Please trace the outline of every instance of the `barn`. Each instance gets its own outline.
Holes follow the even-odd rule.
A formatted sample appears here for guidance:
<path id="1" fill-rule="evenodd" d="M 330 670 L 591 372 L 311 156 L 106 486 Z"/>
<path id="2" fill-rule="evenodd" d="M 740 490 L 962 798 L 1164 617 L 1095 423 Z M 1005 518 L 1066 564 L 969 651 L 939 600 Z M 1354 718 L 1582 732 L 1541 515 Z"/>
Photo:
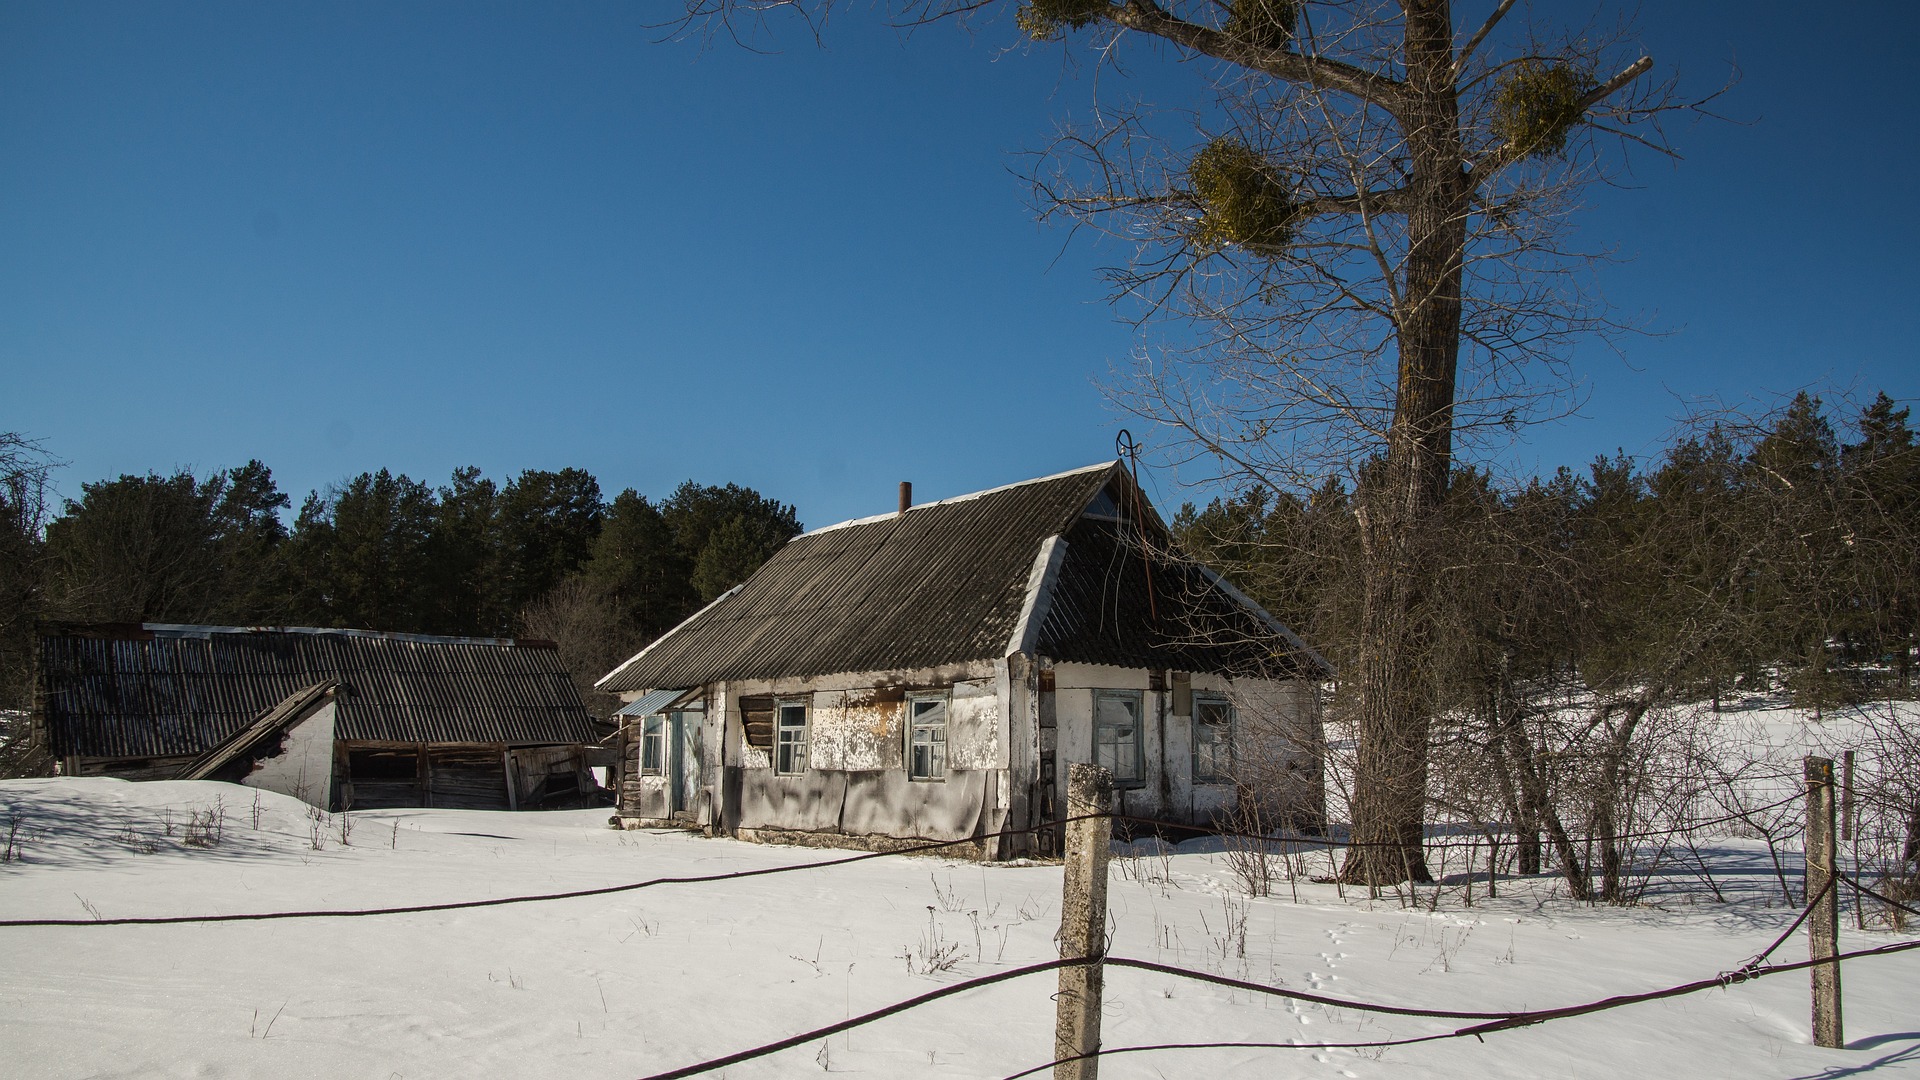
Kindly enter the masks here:
<path id="1" fill-rule="evenodd" d="M 552 642 L 445 637 L 340 629 L 194 626 L 155 624 L 43 624 L 36 642 L 32 734 L 63 773 L 142 779 L 224 779 L 293 795 L 334 810 L 414 806 L 505 809 L 588 805 L 598 792 L 591 770 L 593 745 L 599 737 Z"/>
<path id="2" fill-rule="evenodd" d="M 792 540 L 746 581 L 600 679 L 599 688 L 622 696 L 622 772 L 616 820 L 629 827 L 680 824 L 747 839 L 880 848 L 921 840 L 979 840 L 973 853 L 985 859 L 1030 853 L 1028 838 L 994 835 L 1058 820 L 1069 763 L 1095 761 L 1113 771 L 1121 814 L 1202 826 L 1256 798 L 1279 818 L 1310 826 L 1322 817 L 1319 690 L 1330 669 L 1320 656 L 1213 571 L 1182 556 L 1127 469 L 1116 462 L 933 503 L 912 506 L 905 484 L 897 511 L 812 531 Z"/>

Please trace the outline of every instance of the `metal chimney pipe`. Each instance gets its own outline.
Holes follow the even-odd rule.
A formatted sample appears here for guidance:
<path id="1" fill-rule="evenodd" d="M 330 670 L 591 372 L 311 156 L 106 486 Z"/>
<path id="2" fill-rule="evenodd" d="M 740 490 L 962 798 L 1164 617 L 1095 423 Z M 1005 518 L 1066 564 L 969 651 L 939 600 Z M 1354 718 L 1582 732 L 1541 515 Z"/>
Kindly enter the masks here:
<path id="1" fill-rule="evenodd" d="M 899 512 L 903 514 L 909 510 L 912 505 L 912 485 L 910 481 L 901 481 L 899 487 Z"/>

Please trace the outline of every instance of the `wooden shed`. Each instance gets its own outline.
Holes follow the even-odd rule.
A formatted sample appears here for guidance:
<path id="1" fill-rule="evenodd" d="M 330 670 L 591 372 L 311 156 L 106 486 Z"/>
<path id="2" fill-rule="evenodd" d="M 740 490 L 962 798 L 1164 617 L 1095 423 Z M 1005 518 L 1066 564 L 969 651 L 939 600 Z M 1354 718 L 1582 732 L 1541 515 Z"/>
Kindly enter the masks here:
<path id="1" fill-rule="evenodd" d="M 415 806 L 502 809 L 590 804 L 598 795 L 589 764 L 597 734 L 552 642 L 442 637 L 342 629 L 213 627 L 151 624 L 46 624 L 37 639 L 32 733 L 64 773 L 143 779 L 223 779 L 291 794 L 332 810 Z"/>

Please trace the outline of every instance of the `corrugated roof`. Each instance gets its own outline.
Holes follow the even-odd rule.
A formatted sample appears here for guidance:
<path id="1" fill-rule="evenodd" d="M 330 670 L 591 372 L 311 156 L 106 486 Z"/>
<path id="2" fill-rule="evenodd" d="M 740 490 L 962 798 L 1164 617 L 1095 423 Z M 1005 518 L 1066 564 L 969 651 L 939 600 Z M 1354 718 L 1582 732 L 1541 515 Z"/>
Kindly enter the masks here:
<path id="1" fill-rule="evenodd" d="M 323 679 L 343 683 L 336 710 L 336 737 L 349 740 L 449 743 L 563 744 L 592 742 L 595 736 L 577 690 L 551 644 L 300 628 L 124 626 L 50 626 L 41 634 L 38 678 L 52 752 L 58 756 L 143 757 L 198 754 L 230 736 L 294 692 Z"/>
<path id="2" fill-rule="evenodd" d="M 659 712 L 688 693 L 688 688 L 653 690 L 615 711 L 617 716 L 640 717 L 649 716 Z"/>
<path id="3" fill-rule="evenodd" d="M 1145 558 L 1140 535 L 1128 524 L 1086 517 L 1067 533 L 1065 559 L 1051 591 L 1036 650 L 1054 660 L 1278 678 L 1317 677 L 1327 672 L 1323 661 L 1263 611 L 1219 584 L 1203 567 L 1181 557 L 1158 537 Z"/>
<path id="4" fill-rule="evenodd" d="M 1149 618 L 1142 565 L 1134 544 L 1130 570 L 1116 524 L 1081 515 L 1108 485 L 1131 500 L 1132 482 L 1117 462 L 816 530 L 793 539 L 733 593 L 714 602 L 601 680 L 600 689 L 621 692 L 731 680 L 922 668 L 1003 657 L 1020 619 L 1037 554 L 1048 537 L 1066 535 L 1066 556 L 1060 575 L 1050 585 L 1038 651 L 1055 659 L 1201 671 L 1304 671 L 1308 665 L 1289 654 L 1257 612 L 1213 585 L 1202 570 L 1166 557 L 1160 621 Z M 1204 641 L 1193 633 L 1194 625 L 1224 619 L 1229 631 Z M 1164 538 L 1158 519 L 1146 507 L 1148 531 Z M 1227 634 L 1258 638 L 1268 644 L 1226 643 Z"/>

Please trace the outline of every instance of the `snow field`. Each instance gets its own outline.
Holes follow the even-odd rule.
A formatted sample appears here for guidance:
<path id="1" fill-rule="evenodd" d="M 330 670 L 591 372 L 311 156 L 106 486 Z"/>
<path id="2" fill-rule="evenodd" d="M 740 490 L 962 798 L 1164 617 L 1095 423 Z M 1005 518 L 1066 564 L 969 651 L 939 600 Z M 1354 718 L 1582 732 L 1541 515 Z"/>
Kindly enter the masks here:
<path id="1" fill-rule="evenodd" d="M 1052 958 L 1061 884 L 1058 866 L 986 866 L 901 856 L 840 867 L 546 903 L 391 917 L 143 927 L 0 928 L 0 1073 L 15 1077 L 636 1077 L 760 1044 L 972 977 Z M 255 828 L 253 791 L 215 783 L 56 779 L 0 782 L 0 835 L 14 822 L 21 860 L 0 865 L 0 915 L 11 918 L 181 914 L 385 906 L 584 888 L 653 878 L 824 862 L 846 854 L 606 828 L 604 811 L 521 814 L 434 810 L 366 811 L 317 823 L 298 801 L 263 793 Z M 1415 911 L 1308 883 L 1256 900 L 1241 895 L 1217 853 L 1116 857 L 1110 885 L 1112 953 L 1352 999 L 1449 1009 L 1540 1009 L 1679 983 L 1736 968 L 1791 921 L 1791 910 L 1754 904 L 1585 909 L 1552 899 L 1548 881 L 1503 881 L 1500 901 Z M 1849 964 L 1844 973 L 1849 1050 L 1809 1046 L 1807 981 L 1797 974 L 1487 1037 L 1378 1051 L 1241 1049 L 1113 1056 L 1102 1064 L 1103 1077 L 1756 1077 L 1920 1075 L 1920 958 L 1907 954 Z M 728 1078 L 810 1075 L 1001 1077 L 1050 1059 L 1052 973 L 977 990 L 725 1072 Z M 1108 969 L 1105 1044 L 1220 1041 L 1365 1041 L 1445 1031 L 1459 1024 L 1328 1009 L 1147 972 Z M 225 823 L 217 845 L 189 846 L 185 826 L 219 801 Z M 1747 841 L 1712 848 L 1731 867 L 1765 862 Z M 1893 940 L 1843 927 L 1843 948 Z M 1779 956 L 1804 958 L 1803 936 Z"/>

